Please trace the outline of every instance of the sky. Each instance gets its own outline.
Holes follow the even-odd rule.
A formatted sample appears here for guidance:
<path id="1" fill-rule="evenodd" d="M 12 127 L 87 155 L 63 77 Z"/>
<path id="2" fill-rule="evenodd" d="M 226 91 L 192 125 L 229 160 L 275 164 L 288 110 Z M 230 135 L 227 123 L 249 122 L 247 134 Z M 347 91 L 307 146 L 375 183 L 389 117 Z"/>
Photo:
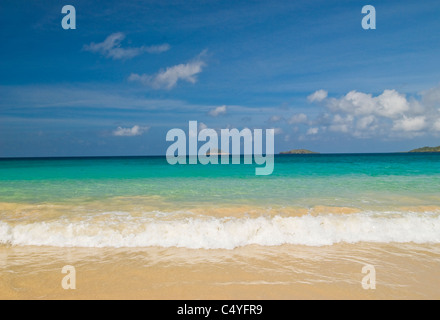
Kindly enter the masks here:
<path id="1" fill-rule="evenodd" d="M 48 1 L 0 0 L 0 157 L 164 155 L 170 143 L 166 141 L 166 133 L 175 127 L 188 131 L 188 121 L 197 121 L 200 128 L 275 129 L 275 152 L 303 148 L 325 153 L 401 152 L 419 147 L 440 145 L 440 4 L 438 0 L 415 1 L 301 0 L 267 0 L 263 1 L 215 0 L 86 1 L 80 0 Z M 376 10 L 376 29 L 364 30 L 361 23 L 365 15 L 361 12 L 364 5 L 373 5 Z M 61 23 L 66 14 L 61 12 L 64 5 L 74 5 L 76 13 L 76 29 L 64 30 Z"/>

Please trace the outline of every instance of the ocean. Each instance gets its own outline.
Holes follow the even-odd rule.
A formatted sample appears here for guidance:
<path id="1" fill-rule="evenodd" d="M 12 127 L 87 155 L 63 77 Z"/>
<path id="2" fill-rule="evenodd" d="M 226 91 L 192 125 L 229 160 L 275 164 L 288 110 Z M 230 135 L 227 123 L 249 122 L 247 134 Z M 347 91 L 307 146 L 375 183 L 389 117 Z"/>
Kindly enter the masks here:
<path id="1" fill-rule="evenodd" d="M 169 165 L 164 157 L 0 159 L 0 298 L 184 298 L 247 299 L 270 298 L 440 298 L 440 154 L 403 154 L 354 154 L 276 155 L 273 175 L 255 176 L 255 165 Z M 60 286 L 62 265 L 75 265 L 78 273 L 78 289 L 69 291 Z M 369 291 L 362 287 L 364 265 L 376 266 L 377 288 Z"/>

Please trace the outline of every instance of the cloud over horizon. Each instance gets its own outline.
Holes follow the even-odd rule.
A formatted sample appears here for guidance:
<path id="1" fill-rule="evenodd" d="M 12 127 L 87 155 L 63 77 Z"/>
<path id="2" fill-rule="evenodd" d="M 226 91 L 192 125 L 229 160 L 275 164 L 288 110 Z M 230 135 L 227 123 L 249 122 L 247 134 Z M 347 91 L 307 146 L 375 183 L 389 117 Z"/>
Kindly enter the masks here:
<path id="1" fill-rule="evenodd" d="M 308 101 L 313 102 L 321 102 L 325 108 L 319 118 L 315 120 L 314 125 L 320 125 L 320 132 L 328 131 L 348 134 L 360 138 L 376 136 L 409 138 L 429 134 L 434 134 L 440 131 L 440 86 L 421 93 L 418 98 L 414 97 L 409 97 L 393 89 L 388 89 L 376 96 L 354 90 L 339 98 L 329 97 L 321 89 L 309 96 Z"/>
<path id="2" fill-rule="evenodd" d="M 135 125 L 131 128 L 127 128 L 119 127 L 115 130 L 112 133 L 113 136 L 124 137 L 128 137 L 139 136 L 143 134 L 149 130 L 151 128 L 147 126 L 143 126 Z"/>

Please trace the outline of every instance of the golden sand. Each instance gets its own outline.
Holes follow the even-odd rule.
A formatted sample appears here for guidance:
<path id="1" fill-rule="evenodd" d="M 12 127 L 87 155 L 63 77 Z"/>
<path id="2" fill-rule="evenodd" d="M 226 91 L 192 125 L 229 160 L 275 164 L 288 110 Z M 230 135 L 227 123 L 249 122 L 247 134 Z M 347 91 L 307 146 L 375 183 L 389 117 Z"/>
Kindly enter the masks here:
<path id="1" fill-rule="evenodd" d="M 229 250 L 200 250 L 177 248 L 100 249 L 37 247 L 0 247 L 0 299 L 7 299 L 440 299 L 440 245 L 392 244 L 377 244 L 362 243 L 315 247 L 287 245 L 275 247 L 250 246 Z M 64 290 L 60 284 L 65 275 L 60 272 L 65 265 L 74 266 L 76 271 L 76 290 Z M 376 270 L 377 285 L 375 290 L 365 290 L 362 286 L 362 279 L 367 275 L 362 273 L 364 265 L 373 265 Z"/>

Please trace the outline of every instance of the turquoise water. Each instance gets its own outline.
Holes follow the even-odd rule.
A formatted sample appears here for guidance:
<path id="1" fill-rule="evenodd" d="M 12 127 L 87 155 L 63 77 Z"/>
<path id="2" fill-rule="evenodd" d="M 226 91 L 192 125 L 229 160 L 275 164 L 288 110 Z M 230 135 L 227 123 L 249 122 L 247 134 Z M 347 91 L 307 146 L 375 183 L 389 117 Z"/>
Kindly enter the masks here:
<path id="1" fill-rule="evenodd" d="M 9 159 L 0 161 L 0 244 L 81 247 L 146 247 L 151 246 L 213 249 L 218 248 L 229 249 L 249 245 L 270 246 L 288 244 L 319 246 L 345 242 L 391 242 L 440 243 L 440 154 L 378 154 L 374 155 L 288 155 L 275 157 L 275 170 L 271 176 L 256 176 L 254 165 L 169 165 L 164 157 L 56 159 Z"/>
<path id="2" fill-rule="evenodd" d="M 440 154 L 352 154 L 348 155 L 285 155 L 275 156 L 275 169 L 271 176 L 256 176 L 254 165 L 169 165 L 164 157 L 102 158 L 36 159 L 0 159 L 0 202 L 51 203 L 76 202 L 105 199 L 115 197 L 150 196 L 160 196 L 165 202 L 176 203 L 220 203 L 299 206 L 325 205 L 362 207 L 375 206 L 412 205 L 440 205 Z"/>

